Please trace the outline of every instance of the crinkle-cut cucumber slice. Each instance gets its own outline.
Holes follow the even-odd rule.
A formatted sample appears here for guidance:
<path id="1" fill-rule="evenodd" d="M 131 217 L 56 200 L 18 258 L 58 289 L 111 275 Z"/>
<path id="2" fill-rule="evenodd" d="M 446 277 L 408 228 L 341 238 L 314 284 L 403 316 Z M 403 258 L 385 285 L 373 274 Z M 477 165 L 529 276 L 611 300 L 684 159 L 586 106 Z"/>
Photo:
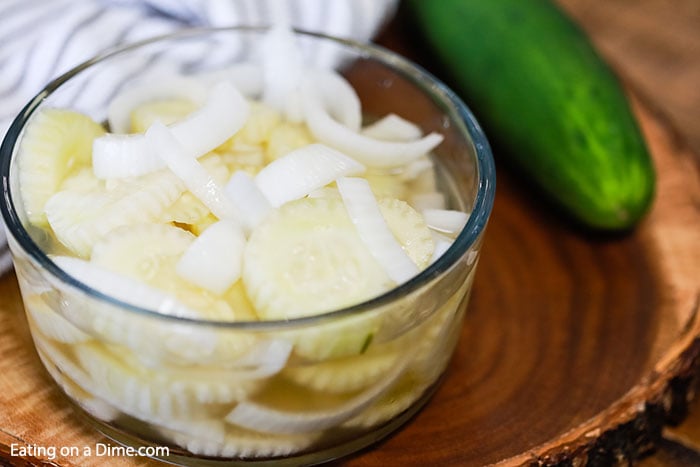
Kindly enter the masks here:
<path id="1" fill-rule="evenodd" d="M 464 310 L 463 301 L 471 289 L 476 269 L 473 267 L 466 279 L 459 289 L 438 309 L 437 313 L 419 327 L 420 336 L 417 340 L 418 344 L 415 361 L 411 365 L 412 371 L 429 382 L 437 379 L 447 365 L 452 355 L 452 350 L 460 335 L 459 325 L 461 324 L 461 317 Z"/>
<path id="2" fill-rule="evenodd" d="M 63 180 L 68 175 L 90 165 L 92 150 L 92 143 L 94 139 L 105 134 L 105 129 L 88 116 L 74 111 L 49 108 L 37 111 L 27 125 L 21 140 L 17 158 L 19 169 L 19 185 L 24 208 L 31 223 L 43 226 L 48 225 L 44 208 L 47 201 L 58 189 Z"/>
<path id="3" fill-rule="evenodd" d="M 405 202 L 401 200 L 392 198 L 382 198 L 378 202 L 380 210 L 391 231 L 411 259 L 418 267 L 421 270 L 429 266 L 434 248 L 434 243 L 429 229 L 421 215 Z"/>
<path id="4" fill-rule="evenodd" d="M 69 397 L 85 410 L 98 419 L 108 422 L 112 421 L 119 417 L 120 412 L 110 404 L 88 392 L 60 371 L 53 363 L 50 357 L 45 354 L 43 350 L 37 348 L 38 355 L 48 373 Z"/>
<path id="5" fill-rule="evenodd" d="M 174 223 L 186 225 L 192 225 L 202 222 L 210 213 L 209 208 L 202 203 L 198 198 L 189 191 L 185 191 L 173 204 L 164 210 L 159 220 L 165 223 Z"/>
<path id="6" fill-rule="evenodd" d="M 130 114 L 130 130 L 134 133 L 143 133 L 149 128 L 151 124 L 157 120 L 161 121 L 164 125 L 170 125 L 181 120 L 199 108 L 197 104 L 187 99 L 179 98 L 173 98 L 171 99 L 161 99 L 149 101 L 141 104 L 134 108 Z"/>
<path id="7" fill-rule="evenodd" d="M 361 354 L 329 360 L 291 366 L 283 371 L 283 375 L 300 385 L 319 392 L 338 393 L 346 393 L 356 391 L 376 383 L 390 371 L 400 358 L 399 350 L 390 346 L 385 345 L 380 347 L 373 346 L 366 352 Z"/>
<path id="8" fill-rule="evenodd" d="M 227 303 L 215 295 L 193 284 L 179 276 L 176 271 L 176 265 L 182 255 L 195 240 L 195 236 L 188 232 L 168 224 L 146 223 L 115 229 L 94 246 L 91 259 L 92 263 L 118 273 L 143 282 L 170 294 L 199 314 L 202 319 L 219 320 L 231 320 L 236 319 Z"/>
<path id="9" fill-rule="evenodd" d="M 393 287 L 393 283 L 367 250 L 352 224 L 341 199 L 332 197 L 307 198 L 289 203 L 271 214 L 251 235 L 244 256 L 243 282 L 259 316 L 263 319 L 284 319 L 317 314 L 355 304 L 371 298 Z M 295 344 L 294 353 L 312 361 L 361 354 L 382 325 L 379 315 L 366 314 L 337 318 L 288 331 L 288 336 Z M 402 201 L 384 200 L 378 204 L 391 230 L 412 259 L 419 264 L 427 264 L 433 249 L 432 236 L 419 215 Z"/>
<path id="10" fill-rule="evenodd" d="M 186 434 L 170 430 L 158 430 L 165 436 L 176 444 L 194 454 L 214 457 L 231 458 L 275 458 L 287 456 L 297 453 L 309 447 L 318 439 L 318 435 L 309 433 L 273 435 L 266 433 L 261 433 L 228 425 L 225 429 L 223 437 L 211 436 Z"/>
<path id="11" fill-rule="evenodd" d="M 188 317 L 206 320 L 232 321 L 240 318 L 250 320 L 250 310 L 240 305 L 235 311 L 225 300 L 180 278 L 175 269 L 178 260 L 194 239 L 193 235 L 179 228 L 164 224 L 141 224 L 113 230 L 95 246 L 90 264 L 132 280 L 138 281 L 163 295 L 163 301 L 172 296 L 172 302 L 186 305 Z M 69 289 L 61 289 L 64 293 L 60 303 L 66 316 L 110 342 L 123 345 L 133 350 L 145 360 L 160 362 L 208 363 L 229 361 L 246 354 L 258 340 L 251 334 L 242 334 L 233 339 L 211 327 L 184 323 L 176 323 L 141 315 L 117 308 L 107 303 L 99 303 Z M 110 284 L 105 284 L 105 292 L 109 293 Z M 120 294 L 129 293 L 121 290 Z"/>
<path id="12" fill-rule="evenodd" d="M 392 283 L 367 250 L 357 234 L 340 200 L 321 198 L 307 198 L 287 203 L 273 213 L 251 233 L 244 255 L 243 280 L 249 295 L 261 319 L 286 319 L 317 314 L 355 304 L 377 295 L 391 287 Z"/>
<path id="13" fill-rule="evenodd" d="M 94 246 L 91 257 L 91 262 L 108 269 L 145 282 L 151 285 L 159 285 L 163 282 L 167 282 L 171 277 L 161 279 L 160 275 L 167 275 L 170 263 L 181 255 L 195 239 L 192 234 L 166 224 L 150 223 L 144 223 L 113 230 Z"/>
<path id="14" fill-rule="evenodd" d="M 80 190 L 88 192 L 93 190 L 97 190 L 102 186 L 102 182 L 96 177 L 90 167 L 85 167 L 68 174 L 61 184 L 58 191 L 71 190 Z"/>
<path id="15" fill-rule="evenodd" d="M 452 355 L 452 348 L 461 333 L 455 327 L 459 322 L 460 305 L 464 296 L 464 289 L 469 290 L 473 277 L 473 269 L 471 274 L 467 279 L 461 289 L 454 294 L 434 315 L 411 332 L 411 341 L 415 343 L 414 355 L 408 366 L 407 370 L 399 380 L 396 385 L 384 394 L 366 411 L 343 424 L 344 427 L 353 428 L 373 426 L 384 422 L 406 410 L 421 397 L 430 386 L 436 383 L 440 376 L 444 371 Z"/>
<path id="16" fill-rule="evenodd" d="M 29 318 L 30 326 L 47 337 L 61 343 L 71 344 L 74 343 L 85 342 L 92 339 L 90 335 L 77 327 L 60 314 L 57 310 L 52 309 L 44 300 L 41 295 L 29 295 L 24 298 L 25 309 Z"/>
<path id="17" fill-rule="evenodd" d="M 407 191 L 407 184 L 397 174 L 375 170 L 369 170 L 361 176 L 366 179 L 369 183 L 373 193 L 379 199 L 385 198 L 406 199 Z"/>
<path id="18" fill-rule="evenodd" d="M 231 175 L 238 171 L 243 171 L 247 173 L 251 176 L 255 176 L 265 165 L 265 150 L 263 146 L 242 144 L 237 144 L 233 149 L 223 152 L 217 152 L 220 156 L 227 167 Z"/>
<path id="19" fill-rule="evenodd" d="M 76 346 L 74 350 L 80 364 L 100 388 L 133 410 L 163 417 L 180 417 L 195 413 L 201 408 L 199 404 L 220 404 L 243 400 L 258 390 L 262 383 L 260 378 L 248 378 L 252 371 L 227 369 L 211 366 L 201 366 L 177 367 L 165 364 L 152 368 L 143 364 L 136 355 L 122 348 L 109 350 L 102 346 L 88 344 Z"/>
<path id="20" fill-rule="evenodd" d="M 277 434 L 287 434 L 307 432 L 313 433 L 335 427 L 361 413 L 392 387 L 404 372 L 413 352 L 408 351 L 378 382 L 360 391 L 342 396 L 333 394 L 316 392 L 277 380 L 275 385 L 270 385 L 252 398 L 238 403 L 226 417 L 226 421 L 234 425 L 261 432 Z"/>
<path id="21" fill-rule="evenodd" d="M 248 296 L 242 280 L 239 280 L 225 292 L 222 298 L 227 302 L 233 311 L 237 321 L 254 321 L 258 320 L 256 311 Z"/>
<path id="22" fill-rule="evenodd" d="M 216 149 L 221 152 L 234 151 L 239 144 L 253 145 L 262 145 L 268 141 L 273 130 L 280 124 L 282 117 L 280 112 L 270 106 L 260 102 L 254 101 L 249 101 L 250 109 L 250 113 L 247 120 L 241 129 Z"/>
<path id="23" fill-rule="evenodd" d="M 127 226 L 155 221 L 160 218 L 164 209 L 172 204 L 184 191 L 184 185 L 169 171 L 161 171 L 149 175 L 108 184 L 102 184 L 97 188 L 64 190 L 53 195 L 46 203 L 46 214 L 51 227 L 60 242 L 77 255 L 84 258 L 89 257 L 93 245 L 108 233 L 118 227 Z"/>
<path id="24" fill-rule="evenodd" d="M 154 371 L 138 364 L 130 364 L 125 361 L 126 354 L 119 358 L 110 354 L 100 345 L 76 345 L 73 349 L 80 366 L 86 373 L 91 382 L 91 387 L 95 390 L 97 395 L 114 402 L 128 414 L 142 414 L 146 416 L 169 418 L 188 415 L 197 409 L 192 404 L 192 398 L 182 386 L 175 384 L 168 384 L 162 380 L 158 381 L 149 380 L 155 375 Z"/>
<path id="25" fill-rule="evenodd" d="M 284 337 L 294 343 L 294 354 L 308 361 L 321 361 L 363 354 L 370 346 L 375 336 L 380 330 L 382 323 L 382 318 L 374 314 L 337 318 L 326 323 L 317 323 L 294 330 L 284 332 Z"/>
<path id="26" fill-rule="evenodd" d="M 305 125 L 297 123 L 286 122 L 282 122 L 270 132 L 266 147 L 265 158 L 267 162 L 273 161 L 295 150 L 314 142 L 313 138 Z"/>
<path id="27" fill-rule="evenodd" d="M 96 376 L 90 374 L 77 363 L 75 357 L 65 353 L 53 344 L 45 340 L 36 341 L 38 351 L 44 356 L 45 364 L 55 366 L 60 373 L 78 386 L 89 395 L 117 411 L 125 415 L 149 424 L 158 429 L 165 428 L 189 436 L 202 437 L 223 440 L 225 423 L 221 420 L 212 419 L 213 415 L 221 416 L 221 406 L 197 405 L 195 410 L 189 412 L 185 411 L 183 417 L 168 414 L 168 408 L 171 404 L 183 402 L 167 394 L 163 397 L 156 397 L 147 390 L 139 389 L 138 383 L 134 383 L 127 370 L 128 381 L 122 382 L 115 380 L 114 384 L 124 387 L 128 386 L 127 391 L 133 391 L 136 387 L 136 393 L 126 394 L 126 401 L 140 401 L 138 406 L 149 406 L 144 398 L 157 399 L 154 403 L 159 404 L 155 407 L 160 413 L 154 413 L 138 409 L 131 402 L 127 403 L 120 397 L 115 397 L 112 392 L 104 389 L 107 381 L 98 381 Z M 71 351 L 78 349 L 93 347 L 95 344 L 77 344 L 71 347 Z M 108 367 L 97 370 L 102 375 L 115 371 L 115 367 Z M 185 404 L 178 407 L 188 410 Z"/>
<path id="28" fill-rule="evenodd" d="M 406 371 L 396 383 L 370 406 L 360 414 L 348 420 L 342 424 L 342 427 L 349 428 L 366 428 L 378 425 L 387 421 L 393 418 L 406 410 L 423 395 L 430 385 L 428 381 L 415 375 L 412 371 Z"/>
<path id="29" fill-rule="evenodd" d="M 111 342 L 121 343 L 128 347 L 140 350 L 151 359 L 162 358 L 169 354 L 178 358 L 189 358 L 199 362 L 204 357 L 213 353 L 215 343 L 208 334 L 195 333 L 183 323 L 169 320 L 165 316 L 196 318 L 199 314 L 176 300 L 173 296 L 154 287 L 122 274 L 114 272 L 88 261 L 68 256 L 52 256 L 52 261 L 69 275 L 97 292 L 122 302 L 144 307 L 153 311 L 152 315 L 134 312 L 108 300 L 87 294 L 58 279 L 50 280 L 56 288 L 56 294 L 46 294 L 53 306 L 57 307 L 66 318 L 91 334 Z"/>

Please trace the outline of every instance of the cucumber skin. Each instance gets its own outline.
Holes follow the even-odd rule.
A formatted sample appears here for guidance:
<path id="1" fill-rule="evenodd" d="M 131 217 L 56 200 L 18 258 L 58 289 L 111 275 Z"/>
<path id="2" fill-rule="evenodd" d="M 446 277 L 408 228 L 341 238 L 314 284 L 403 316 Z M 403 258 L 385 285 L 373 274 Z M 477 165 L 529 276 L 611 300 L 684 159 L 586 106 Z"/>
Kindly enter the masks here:
<path id="1" fill-rule="evenodd" d="M 626 230 L 634 226 L 649 209 L 655 192 L 655 172 L 649 153 L 620 83 L 607 65 L 598 55 L 584 33 L 552 3 L 544 0 L 408 0 L 409 8 L 433 50 L 445 66 L 453 87 L 463 96 L 491 136 L 506 150 L 508 158 L 568 213 L 586 226 L 599 230 Z"/>

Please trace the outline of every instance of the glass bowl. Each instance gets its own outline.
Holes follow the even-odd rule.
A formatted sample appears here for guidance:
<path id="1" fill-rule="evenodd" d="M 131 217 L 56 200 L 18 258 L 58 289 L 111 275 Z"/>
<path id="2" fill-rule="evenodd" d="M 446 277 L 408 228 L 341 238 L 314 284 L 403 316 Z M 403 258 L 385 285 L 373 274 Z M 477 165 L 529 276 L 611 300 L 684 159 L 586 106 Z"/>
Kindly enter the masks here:
<path id="1" fill-rule="evenodd" d="M 397 430 L 427 403 L 444 373 L 457 342 L 495 190 L 495 172 L 489 145 L 470 111 L 451 90 L 420 67 L 380 47 L 299 31 L 295 32 L 309 66 L 334 66 L 357 89 L 366 122 L 393 112 L 417 124 L 425 132 L 438 131 L 445 139 L 431 154 L 439 186 L 451 208 L 470 213 L 467 223 L 446 252 L 418 275 L 382 295 L 350 307 L 313 316 L 274 321 L 219 322 L 171 316 L 129 304 L 94 289 L 70 276 L 49 258 L 56 246 L 51 234 L 28 223 L 20 192 L 17 155 L 26 125 L 37 111 L 46 107 L 70 108 L 86 113 L 98 122 L 106 122 L 108 102 L 121 87 L 151 72 L 208 73 L 215 75 L 233 64 L 252 61 L 265 29 L 237 27 L 189 30 L 110 50 L 79 66 L 47 85 L 23 110 L 12 125 L 2 145 L 3 214 L 15 268 L 36 350 L 52 379 L 97 429 L 116 441 L 151 456 L 184 465 L 303 464 L 320 463 L 358 451 Z"/>

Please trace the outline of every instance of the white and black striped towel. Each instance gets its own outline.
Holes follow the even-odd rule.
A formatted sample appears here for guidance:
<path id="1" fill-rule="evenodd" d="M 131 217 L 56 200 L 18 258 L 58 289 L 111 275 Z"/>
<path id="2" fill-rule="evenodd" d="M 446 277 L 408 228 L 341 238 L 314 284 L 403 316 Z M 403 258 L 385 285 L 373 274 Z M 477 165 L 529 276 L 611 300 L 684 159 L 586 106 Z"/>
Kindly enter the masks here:
<path id="1" fill-rule="evenodd" d="M 52 79 L 108 47 L 166 33 L 184 27 L 240 25 L 268 25 L 282 4 L 292 26 L 307 30 L 364 41 L 372 38 L 384 21 L 394 13 L 398 0 L 0 0 L 0 137 L 3 137 L 12 120 L 26 102 Z M 11 266 L 4 229 L 0 229 L 0 274 Z"/>

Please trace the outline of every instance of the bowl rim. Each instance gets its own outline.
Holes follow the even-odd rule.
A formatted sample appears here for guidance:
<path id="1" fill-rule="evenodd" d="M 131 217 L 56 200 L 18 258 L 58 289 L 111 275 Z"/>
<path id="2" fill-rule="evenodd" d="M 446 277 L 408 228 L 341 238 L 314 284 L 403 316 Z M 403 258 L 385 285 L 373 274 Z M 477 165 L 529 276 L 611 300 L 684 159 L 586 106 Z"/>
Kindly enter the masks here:
<path id="1" fill-rule="evenodd" d="M 480 238 L 487 225 L 494 203 L 496 183 L 495 165 L 491 149 L 485 134 L 468 106 L 444 83 L 421 66 L 398 54 L 377 44 L 352 40 L 294 28 L 295 35 L 330 41 L 356 52 L 361 57 L 375 59 L 387 65 L 419 87 L 463 123 L 476 155 L 478 180 L 477 192 L 472 211 L 465 226 L 448 249 L 441 257 L 408 281 L 377 296 L 354 305 L 314 315 L 285 319 L 250 321 L 221 321 L 197 319 L 170 315 L 122 301 L 92 288 L 74 278 L 56 265 L 34 241 L 22 224 L 12 198 L 10 172 L 15 147 L 26 123 L 44 100 L 73 77 L 94 65 L 132 50 L 162 41 L 179 39 L 206 34 L 242 31 L 260 34 L 270 28 L 263 26 L 227 26 L 186 28 L 123 45 L 113 46 L 74 67 L 51 81 L 29 101 L 12 122 L 0 147 L 0 173 L 2 181 L 2 200 L 0 207 L 10 241 L 13 237 L 22 249 L 55 279 L 95 299 L 139 315 L 175 323 L 245 330 L 279 330 L 297 326 L 303 326 L 372 311 L 397 301 L 431 281 L 447 273 L 469 250 Z"/>

